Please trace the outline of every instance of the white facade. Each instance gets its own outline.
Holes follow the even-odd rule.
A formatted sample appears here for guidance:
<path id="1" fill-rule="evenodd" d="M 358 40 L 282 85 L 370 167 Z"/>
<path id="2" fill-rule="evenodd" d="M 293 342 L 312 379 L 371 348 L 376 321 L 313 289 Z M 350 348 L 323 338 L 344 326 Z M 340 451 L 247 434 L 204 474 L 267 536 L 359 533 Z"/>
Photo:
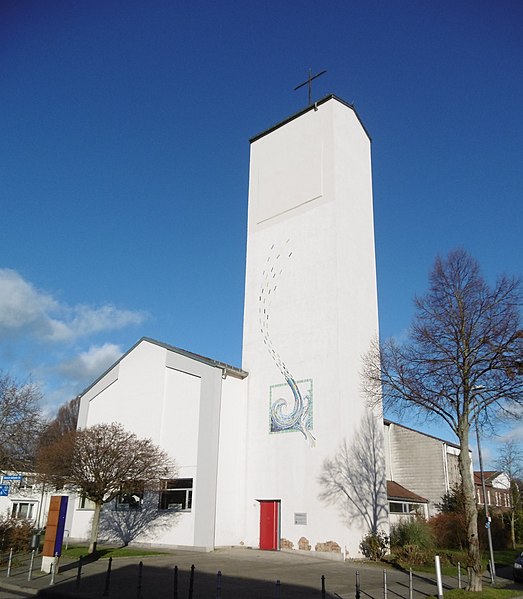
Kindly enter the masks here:
<path id="1" fill-rule="evenodd" d="M 79 429 L 103 422 L 118 422 L 141 437 L 151 439 L 175 459 L 178 469 L 178 477 L 193 480 L 191 509 L 178 511 L 170 524 L 163 519 L 161 527 L 149 526 L 154 532 L 154 543 L 209 550 L 215 546 L 215 521 L 219 455 L 220 421 L 223 397 L 228 397 L 223 406 L 224 412 L 231 401 L 241 404 L 241 383 L 245 375 L 241 370 L 144 338 L 140 341 L 84 393 L 81 400 L 79 419 Z M 73 538 L 88 538 L 93 510 L 80 507 L 80 498 L 76 498 L 74 506 L 74 517 L 70 533 Z M 145 532 L 135 540 L 144 542 L 153 542 Z"/>
<path id="2" fill-rule="evenodd" d="M 281 511 L 281 537 L 291 542 L 296 549 L 302 536 L 312 547 L 332 540 L 353 556 L 367 527 L 363 522 L 353 521 L 349 528 L 341 523 L 338 508 L 321 503 L 319 479 L 325 459 L 334 457 L 343 439 L 350 440 L 363 423 L 365 410 L 360 388 L 361 357 L 378 331 L 371 177 L 370 140 L 353 109 L 333 97 L 252 141 L 251 156 L 243 352 L 243 368 L 249 372 L 246 434 L 245 543 L 256 546 L 260 537 L 259 500 L 279 499 Z M 287 421 L 294 405 L 303 402 L 291 424 Z"/>
<path id="3" fill-rule="evenodd" d="M 209 549 L 221 545 L 260 546 L 267 531 L 262 505 L 271 509 L 269 526 L 274 526 L 275 547 L 280 546 L 323 550 L 328 546 L 342 554 L 357 556 L 359 542 L 370 526 L 363 516 L 340 514 L 338 507 L 320 498 L 324 461 L 335 457 L 342 443 L 367 443 L 365 426 L 378 430 L 372 449 L 378 492 L 378 528 L 386 527 L 385 470 L 380 416 L 367 414 L 360 388 L 361 358 L 378 332 L 371 175 L 370 140 L 353 108 L 332 95 L 251 140 L 248 231 L 242 371 L 148 339 L 143 339 L 86 391 L 81 400 L 79 427 L 116 420 L 140 436 L 152 438 L 177 460 L 180 478 L 193 479 L 192 509 L 180 512 L 172 525 L 155 534 L 154 543 Z M 87 537 L 89 512 L 75 509 L 72 537 Z"/>

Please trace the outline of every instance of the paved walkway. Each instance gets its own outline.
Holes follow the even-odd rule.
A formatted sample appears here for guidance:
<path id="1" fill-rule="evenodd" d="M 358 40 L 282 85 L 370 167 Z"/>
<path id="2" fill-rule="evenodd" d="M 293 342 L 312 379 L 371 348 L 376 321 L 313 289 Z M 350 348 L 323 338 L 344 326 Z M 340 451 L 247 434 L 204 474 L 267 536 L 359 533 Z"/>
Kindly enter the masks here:
<path id="1" fill-rule="evenodd" d="M 59 599 L 92 599 L 107 596 L 113 599 L 184 599 L 189 597 L 191 564 L 195 567 L 192 599 L 321 599 L 322 576 L 325 577 L 326 599 L 354 599 L 356 594 L 356 570 L 361 584 L 361 599 L 383 599 L 384 570 L 380 567 L 348 562 L 327 560 L 295 553 L 262 551 L 250 549 L 232 548 L 206 553 L 178 551 L 163 555 L 143 557 L 140 577 L 139 558 L 113 558 L 109 587 L 106 592 L 108 559 L 101 559 L 83 565 L 81 578 L 78 584 L 78 561 L 62 559 L 54 585 L 50 584 L 51 576 L 40 571 L 41 558 L 36 558 L 32 579 L 28 582 L 29 556 L 12 568 L 10 578 L 6 577 L 5 566 L 0 571 L 0 588 L 20 593 L 22 597 L 45 597 Z M 386 569 L 388 599 L 409 599 L 409 574 L 401 571 Z M 434 575 L 413 573 L 413 599 L 424 599 L 429 595 L 438 595 Z M 444 577 L 444 589 L 458 588 L 457 578 Z M 521 589 L 523 594 L 523 587 L 499 576 L 498 581 L 508 588 Z M 178 566 L 178 595 L 175 594 L 174 565 Z M 219 570 L 222 574 L 219 584 L 217 574 Z M 489 586 L 489 581 L 485 580 L 485 586 Z"/>

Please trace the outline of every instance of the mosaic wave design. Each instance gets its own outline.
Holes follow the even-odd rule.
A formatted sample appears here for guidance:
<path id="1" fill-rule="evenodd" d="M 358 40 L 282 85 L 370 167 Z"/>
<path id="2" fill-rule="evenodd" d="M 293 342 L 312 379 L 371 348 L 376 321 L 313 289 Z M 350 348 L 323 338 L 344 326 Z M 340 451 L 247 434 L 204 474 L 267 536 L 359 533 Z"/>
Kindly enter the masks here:
<path id="1" fill-rule="evenodd" d="M 296 381 L 278 352 L 274 347 L 270 334 L 270 315 L 272 302 L 278 287 L 278 283 L 282 275 L 284 266 L 292 256 L 293 252 L 291 248 L 290 239 L 285 242 L 280 248 L 274 243 L 270 248 L 265 267 L 262 273 L 262 281 L 259 299 L 259 323 L 264 342 L 271 357 L 284 378 L 292 393 L 293 400 L 291 404 L 285 397 L 279 397 L 270 403 L 270 413 L 271 432 L 300 431 L 313 447 L 315 439 L 310 430 L 312 397 L 310 391 L 303 397 Z"/>

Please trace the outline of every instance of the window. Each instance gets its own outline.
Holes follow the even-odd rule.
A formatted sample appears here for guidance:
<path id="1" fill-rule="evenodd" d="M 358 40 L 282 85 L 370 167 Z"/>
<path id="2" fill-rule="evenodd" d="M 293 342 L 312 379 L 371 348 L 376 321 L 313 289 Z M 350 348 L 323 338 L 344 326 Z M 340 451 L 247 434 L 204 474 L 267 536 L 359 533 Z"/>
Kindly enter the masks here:
<path id="1" fill-rule="evenodd" d="M 164 510 L 190 511 L 192 506 L 192 497 L 193 479 L 189 478 L 174 479 L 162 480 L 160 494 L 159 509 Z"/>
<path id="2" fill-rule="evenodd" d="M 24 475 L 20 481 L 19 484 L 19 489 L 31 490 L 35 487 L 36 481 L 35 477 L 33 476 L 26 476 Z"/>
<path id="3" fill-rule="evenodd" d="M 32 519 L 34 514 L 36 503 L 32 502 L 13 502 L 11 512 L 11 517 L 15 518 L 24 519 Z"/>
<path id="4" fill-rule="evenodd" d="M 115 506 L 116 510 L 124 510 L 141 509 L 143 501 L 144 491 L 144 487 L 143 483 L 137 483 L 125 489 L 124 488 L 116 500 Z"/>
<path id="5" fill-rule="evenodd" d="M 79 501 L 79 505 L 78 509 L 93 510 L 95 509 L 95 503 L 91 500 L 84 496 L 81 496 Z"/>
<path id="6" fill-rule="evenodd" d="M 415 515 L 416 514 L 423 514 L 423 509 L 421 505 L 417 503 L 401 502 L 389 501 L 389 513 L 398 513 Z"/>

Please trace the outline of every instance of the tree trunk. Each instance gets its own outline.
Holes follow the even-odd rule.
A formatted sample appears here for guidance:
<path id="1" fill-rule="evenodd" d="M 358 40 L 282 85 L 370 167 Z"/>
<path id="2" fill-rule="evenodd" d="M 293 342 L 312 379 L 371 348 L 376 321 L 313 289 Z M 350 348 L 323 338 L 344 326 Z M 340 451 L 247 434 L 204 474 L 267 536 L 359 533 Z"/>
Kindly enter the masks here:
<path id="1" fill-rule="evenodd" d="M 462 485 L 464 500 L 465 521 L 468 547 L 467 566 L 469 579 L 466 591 L 482 592 L 482 574 L 483 570 L 479 543 L 477 519 L 477 510 L 474 485 L 472 475 L 471 462 L 468 445 L 469 443 L 469 426 L 468 422 L 461 423 L 459 433 L 460 443 L 459 466 L 462 481 Z"/>
<path id="2" fill-rule="evenodd" d="M 99 527 L 101 511 L 103 504 L 96 503 L 93 515 L 91 532 L 89 549 L 87 554 L 92 554 L 96 552 Z"/>

